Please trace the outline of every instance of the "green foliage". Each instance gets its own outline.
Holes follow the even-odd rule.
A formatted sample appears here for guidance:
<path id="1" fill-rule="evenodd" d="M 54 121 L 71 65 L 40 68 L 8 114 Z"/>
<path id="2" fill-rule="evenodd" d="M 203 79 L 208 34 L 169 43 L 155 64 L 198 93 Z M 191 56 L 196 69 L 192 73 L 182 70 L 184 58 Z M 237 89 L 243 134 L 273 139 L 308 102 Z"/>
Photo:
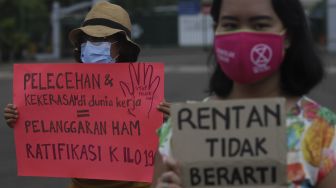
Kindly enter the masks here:
<path id="1" fill-rule="evenodd" d="M 48 28 L 48 24 L 49 14 L 44 0 L 0 0 L 0 14 L 1 12 L 0 21 L 0 49 L 2 53 L 2 59 L 12 61 L 17 57 L 21 56 L 21 51 L 27 46 L 31 43 L 37 42 L 43 37 L 45 32 Z"/>
<path id="2" fill-rule="evenodd" d="M 180 1 L 178 0 L 110 0 L 111 3 L 115 3 L 118 4 L 131 11 L 151 11 L 155 6 L 170 5 L 178 5 L 176 4 Z"/>
<path id="3" fill-rule="evenodd" d="M 46 51 L 51 42 L 50 33 L 51 33 L 50 16 L 52 9 L 52 5 L 53 1 L 49 0 L 0 0 L 0 61 L 12 61 L 21 57 L 24 49 L 28 50 L 31 53 L 35 53 L 38 51 Z M 176 5 L 179 0 L 108 0 L 112 3 L 118 4 L 124 7 L 130 14 L 135 13 L 140 13 L 142 14 L 151 12 L 155 6 L 170 5 Z M 77 3 L 91 1 L 93 0 L 59 0 L 61 7 L 66 7 Z"/>

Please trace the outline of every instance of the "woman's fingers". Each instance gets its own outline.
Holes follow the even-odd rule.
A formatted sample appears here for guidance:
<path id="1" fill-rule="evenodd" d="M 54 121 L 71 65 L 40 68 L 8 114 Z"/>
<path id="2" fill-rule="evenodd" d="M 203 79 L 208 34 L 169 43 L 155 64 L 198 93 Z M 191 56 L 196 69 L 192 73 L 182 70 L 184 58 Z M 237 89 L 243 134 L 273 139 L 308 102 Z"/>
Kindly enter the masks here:
<path id="1" fill-rule="evenodd" d="M 175 160 L 171 157 L 164 157 L 163 160 L 163 162 L 167 168 L 167 170 L 170 170 L 174 172 L 178 175 L 181 175 L 180 168 L 180 167 L 177 161 Z"/>
<path id="2" fill-rule="evenodd" d="M 180 167 L 176 161 L 171 157 L 167 156 L 162 156 L 163 161 L 163 167 L 164 167 L 163 171 L 160 176 L 157 180 L 157 185 L 156 183 L 155 188 L 181 188 L 182 186 L 182 181 L 180 175 Z"/>
<path id="3" fill-rule="evenodd" d="M 157 108 L 158 110 L 164 113 L 166 119 L 169 115 L 170 117 L 170 108 L 171 104 L 165 101 L 164 101 L 160 103 Z"/>
<path id="4" fill-rule="evenodd" d="M 17 107 L 13 104 L 7 104 L 6 108 L 13 109 L 13 110 L 17 110 Z"/>
<path id="5" fill-rule="evenodd" d="M 180 178 L 175 172 L 171 171 L 166 171 L 168 172 L 163 173 L 159 179 L 157 186 L 157 188 L 181 188 L 181 183 L 182 183 Z"/>
<path id="6" fill-rule="evenodd" d="M 170 107 L 171 105 L 172 104 L 165 101 L 164 101 L 160 103 L 161 106 Z"/>
<path id="7" fill-rule="evenodd" d="M 5 113 L 17 114 L 16 115 L 18 114 L 17 107 L 12 104 L 9 104 L 5 107 L 4 112 Z"/>
<path id="8" fill-rule="evenodd" d="M 171 184 L 181 185 L 181 183 L 182 183 L 180 178 L 175 172 L 171 171 L 166 171 L 168 172 L 163 173 L 161 177 L 161 181 L 167 183 L 173 183 Z"/>
<path id="9" fill-rule="evenodd" d="M 16 123 L 16 119 L 7 119 L 6 122 L 9 127 L 13 128 L 14 126 L 15 121 Z"/>
<path id="10" fill-rule="evenodd" d="M 4 113 L 4 116 L 6 120 L 9 119 L 17 119 L 18 117 L 18 115 L 13 113 Z"/>
<path id="11" fill-rule="evenodd" d="M 17 107 L 16 106 L 12 104 L 9 104 L 5 107 L 4 112 L 4 117 L 8 126 L 12 128 L 13 128 L 15 122 L 17 121 L 18 115 Z"/>
<path id="12" fill-rule="evenodd" d="M 181 186 L 176 184 L 163 182 L 161 182 L 157 184 L 156 188 L 181 188 Z"/>
<path id="13" fill-rule="evenodd" d="M 165 107 L 161 106 L 158 106 L 158 110 L 164 113 L 164 114 L 169 116 L 170 114 L 170 108 Z"/>

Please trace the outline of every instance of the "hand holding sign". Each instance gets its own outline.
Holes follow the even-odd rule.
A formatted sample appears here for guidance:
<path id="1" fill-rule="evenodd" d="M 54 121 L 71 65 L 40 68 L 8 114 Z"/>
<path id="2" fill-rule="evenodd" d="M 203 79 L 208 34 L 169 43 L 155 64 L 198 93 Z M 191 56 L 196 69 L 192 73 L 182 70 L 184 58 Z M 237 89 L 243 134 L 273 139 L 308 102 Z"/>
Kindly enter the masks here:
<path id="1" fill-rule="evenodd" d="M 149 65 L 144 63 L 140 63 L 138 64 L 129 64 L 129 70 L 131 82 L 130 85 L 123 81 L 120 81 L 120 85 L 124 95 L 127 98 L 131 98 L 135 100 L 137 99 L 141 99 L 146 100 L 150 102 L 150 104 L 146 110 L 148 118 L 150 110 L 151 112 L 153 100 L 156 92 L 160 84 L 160 77 L 158 76 L 153 76 L 153 65 Z M 129 114 L 135 117 L 136 111 L 140 111 L 139 106 L 134 105 L 128 108 L 128 110 Z"/>
<path id="2" fill-rule="evenodd" d="M 15 123 L 18 117 L 18 113 L 17 108 L 15 105 L 11 104 L 7 104 L 7 105 L 4 110 L 4 117 L 8 126 L 12 128 L 14 127 L 14 123 Z"/>
<path id="3" fill-rule="evenodd" d="M 180 166 L 176 160 L 171 157 L 167 156 L 163 157 L 163 161 L 164 170 L 155 183 L 156 183 L 155 187 L 158 188 L 162 188 L 171 187 L 180 188 L 184 186 L 182 186 L 181 171 Z"/>
<path id="4" fill-rule="evenodd" d="M 263 187 L 274 188 L 287 187 L 286 182 L 286 164 L 287 148 L 285 144 L 287 142 L 286 131 L 285 100 L 280 98 L 262 99 L 212 101 L 197 103 L 176 103 L 171 106 L 171 117 L 172 137 L 169 143 L 173 146 L 171 152 L 173 157 L 181 163 L 181 178 L 183 187 L 190 188 L 236 188 Z M 187 142 L 185 138 L 189 138 Z"/>
<path id="5" fill-rule="evenodd" d="M 151 182 L 154 162 L 154 158 L 158 143 L 156 131 L 162 123 L 162 112 L 151 110 L 151 116 L 147 118 L 151 105 L 156 105 L 163 100 L 163 84 L 158 84 L 164 80 L 164 66 L 158 63 L 152 64 L 139 64 L 118 63 L 109 65 L 99 64 L 92 65 L 76 64 L 26 64 L 14 65 L 14 103 L 17 109 L 12 105 L 8 105 L 4 111 L 9 124 L 17 119 L 14 130 L 16 147 L 18 174 L 24 176 L 69 177 L 140 182 Z M 127 109 L 134 114 L 136 119 L 128 113 Z M 19 109 L 21 114 L 14 112 Z"/>

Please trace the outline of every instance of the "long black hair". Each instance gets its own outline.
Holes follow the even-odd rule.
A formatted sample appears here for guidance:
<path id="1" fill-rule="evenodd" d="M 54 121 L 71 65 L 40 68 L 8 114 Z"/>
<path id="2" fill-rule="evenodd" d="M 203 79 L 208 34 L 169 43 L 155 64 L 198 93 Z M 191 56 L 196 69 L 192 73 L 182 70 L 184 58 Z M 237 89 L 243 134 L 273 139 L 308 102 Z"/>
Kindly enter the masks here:
<path id="1" fill-rule="evenodd" d="M 306 94 L 323 79 L 324 72 L 322 63 L 315 49 L 303 8 L 299 0 L 272 0 L 272 5 L 274 10 L 286 29 L 290 41 L 290 45 L 285 54 L 284 61 L 280 68 L 281 89 L 284 94 L 288 96 L 300 96 Z M 233 81 L 231 80 L 223 73 L 217 64 L 210 80 L 209 88 L 210 94 L 216 94 L 217 96 L 224 97 L 228 96 L 231 92 L 233 85 Z M 218 24 L 220 14 L 221 6 L 223 0 L 214 0 L 211 10 L 211 15 L 214 21 L 215 25 Z"/>

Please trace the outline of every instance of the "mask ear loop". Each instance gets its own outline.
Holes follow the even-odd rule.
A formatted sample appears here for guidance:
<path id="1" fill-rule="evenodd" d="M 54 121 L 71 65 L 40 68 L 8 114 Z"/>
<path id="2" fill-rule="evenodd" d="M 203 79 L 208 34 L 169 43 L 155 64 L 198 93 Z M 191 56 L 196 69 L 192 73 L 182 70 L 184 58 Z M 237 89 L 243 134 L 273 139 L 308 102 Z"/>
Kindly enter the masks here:
<path id="1" fill-rule="evenodd" d="M 280 31 L 280 35 L 284 36 L 284 44 L 285 50 L 289 49 L 291 44 L 290 41 L 288 34 L 286 29 L 284 29 L 281 33 Z"/>
<path id="2" fill-rule="evenodd" d="M 75 59 L 78 63 L 82 63 L 81 56 L 81 50 L 77 47 L 73 49 L 73 55 Z"/>

